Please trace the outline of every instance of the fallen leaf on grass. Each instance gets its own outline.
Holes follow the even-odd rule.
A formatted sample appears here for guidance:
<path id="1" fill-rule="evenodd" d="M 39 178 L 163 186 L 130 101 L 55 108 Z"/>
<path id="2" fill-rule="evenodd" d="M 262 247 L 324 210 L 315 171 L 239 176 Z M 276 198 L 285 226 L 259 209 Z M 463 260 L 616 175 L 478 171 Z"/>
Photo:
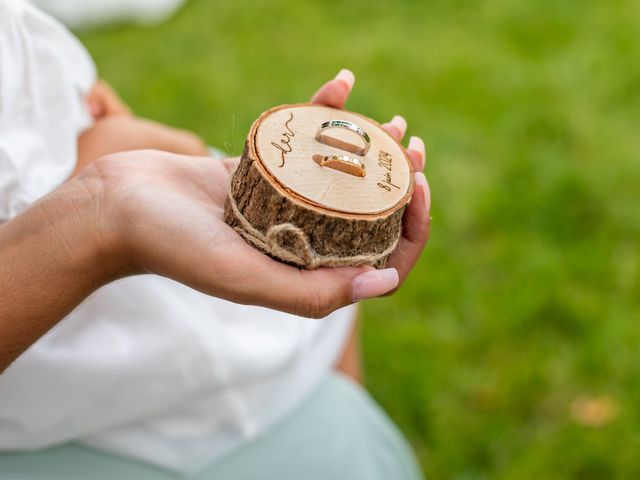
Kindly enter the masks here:
<path id="1" fill-rule="evenodd" d="M 570 408 L 572 418 L 578 423 L 585 426 L 594 427 L 600 427 L 609 423 L 617 416 L 618 410 L 617 403 L 610 396 L 582 396 L 577 398 L 572 401 Z"/>

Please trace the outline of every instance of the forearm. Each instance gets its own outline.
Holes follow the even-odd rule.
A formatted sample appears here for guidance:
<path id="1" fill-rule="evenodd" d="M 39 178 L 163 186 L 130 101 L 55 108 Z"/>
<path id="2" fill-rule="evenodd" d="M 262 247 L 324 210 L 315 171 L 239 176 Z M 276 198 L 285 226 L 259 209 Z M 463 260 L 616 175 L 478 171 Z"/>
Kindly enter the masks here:
<path id="1" fill-rule="evenodd" d="M 78 161 L 74 174 L 97 159 L 113 153 L 143 149 L 155 149 L 180 154 L 196 156 L 208 156 L 208 151 L 204 143 L 194 134 L 145 119 L 134 117 L 116 115 L 103 118 L 97 121 L 92 127 L 81 134 L 78 140 Z"/>
<path id="2" fill-rule="evenodd" d="M 105 261 L 108 256 L 96 221 L 94 196 L 79 181 L 70 181 L 23 213 L 12 220 L 0 226 L 0 372 L 4 370 L 18 355 L 71 311 L 91 293 L 117 274 L 117 266 Z"/>
<path id="3" fill-rule="evenodd" d="M 359 308 L 355 314 L 351 330 L 335 367 L 337 371 L 359 383 L 363 383 L 363 376 L 360 346 L 360 320 L 359 322 L 360 313 Z"/>

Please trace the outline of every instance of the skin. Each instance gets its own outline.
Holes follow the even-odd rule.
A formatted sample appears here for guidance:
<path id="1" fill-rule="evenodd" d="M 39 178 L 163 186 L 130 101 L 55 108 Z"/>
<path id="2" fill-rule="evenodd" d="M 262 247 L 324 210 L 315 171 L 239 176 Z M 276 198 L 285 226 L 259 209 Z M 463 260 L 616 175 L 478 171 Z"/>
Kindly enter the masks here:
<path id="1" fill-rule="evenodd" d="M 352 328 L 347 339 L 335 366 L 335 370 L 357 382 L 362 384 L 364 380 L 364 376 L 361 359 L 360 336 L 360 318 L 359 311 L 355 316 Z"/>
<path id="2" fill-rule="evenodd" d="M 429 190 L 422 172 L 416 173 L 416 189 L 404 217 L 403 236 L 386 269 L 377 271 L 369 267 L 351 267 L 305 271 L 275 261 L 251 247 L 222 220 L 230 176 L 238 159 L 215 161 L 208 157 L 194 157 L 149 150 L 106 155 L 91 163 L 56 190 L 13 219 L 0 226 L 0 371 L 100 286 L 129 275 L 152 273 L 174 279 L 204 293 L 239 303 L 262 306 L 312 318 L 322 318 L 337 309 L 361 299 L 390 293 L 397 289 L 419 257 L 429 234 Z M 324 85 L 314 97 L 313 101 L 341 108 L 344 104 L 354 83 L 338 77 Z M 424 151 L 408 149 L 416 171 L 424 166 Z M 403 133 L 397 120 L 386 128 L 399 138 Z"/>
<path id="3" fill-rule="evenodd" d="M 114 116 L 133 117 L 133 114 L 129 106 L 124 102 L 110 85 L 103 80 L 98 80 L 91 90 L 88 94 L 86 100 L 89 111 L 95 120 L 99 120 L 103 118 Z"/>
<path id="4" fill-rule="evenodd" d="M 78 161 L 72 176 L 80 172 L 83 168 L 99 158 L 111 154 L 119 152 L 143 149 L 154 149 L 172 153 L 194 156 L 207 156 L 208 152 L 205 144 L 198 136 L 190 132 L 177 129 L 146 119 L 126 116 L 115 115 L 100 118 L 93 126 L 81 134 L 78 140 Z"/>

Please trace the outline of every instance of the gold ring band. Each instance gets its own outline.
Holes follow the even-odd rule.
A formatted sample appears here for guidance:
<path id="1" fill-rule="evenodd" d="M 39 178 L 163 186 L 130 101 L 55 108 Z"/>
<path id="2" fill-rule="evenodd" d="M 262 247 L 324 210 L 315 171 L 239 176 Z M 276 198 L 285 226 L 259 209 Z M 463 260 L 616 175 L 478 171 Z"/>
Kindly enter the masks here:
<path id="1" fill-rule="evenodd" d="M 356 176 L 361 177 L 366 177 L 366 165 L 360 160 L 347 155 L 327 155 L 319 162 L 320 166 L 324 166 Z"/>

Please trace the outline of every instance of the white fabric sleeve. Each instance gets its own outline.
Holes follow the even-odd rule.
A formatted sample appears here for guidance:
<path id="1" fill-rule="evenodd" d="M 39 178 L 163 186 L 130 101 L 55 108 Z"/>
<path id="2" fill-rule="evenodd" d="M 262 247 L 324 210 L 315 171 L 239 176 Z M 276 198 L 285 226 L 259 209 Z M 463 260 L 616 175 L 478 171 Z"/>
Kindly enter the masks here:
<path id="1" fill-rule="evenodd" d="M 21 0 L 0 0 L 0 222 L 10 219 L 36 200 L 54 189 L 71 174 L 77 159 L 77 139 L 79 134 L 92 123 L 86 107 L 85 97 L 96 80 L 95 67 L 88 53 L 75 37 L 63 26 L 31 5 Z"/>

